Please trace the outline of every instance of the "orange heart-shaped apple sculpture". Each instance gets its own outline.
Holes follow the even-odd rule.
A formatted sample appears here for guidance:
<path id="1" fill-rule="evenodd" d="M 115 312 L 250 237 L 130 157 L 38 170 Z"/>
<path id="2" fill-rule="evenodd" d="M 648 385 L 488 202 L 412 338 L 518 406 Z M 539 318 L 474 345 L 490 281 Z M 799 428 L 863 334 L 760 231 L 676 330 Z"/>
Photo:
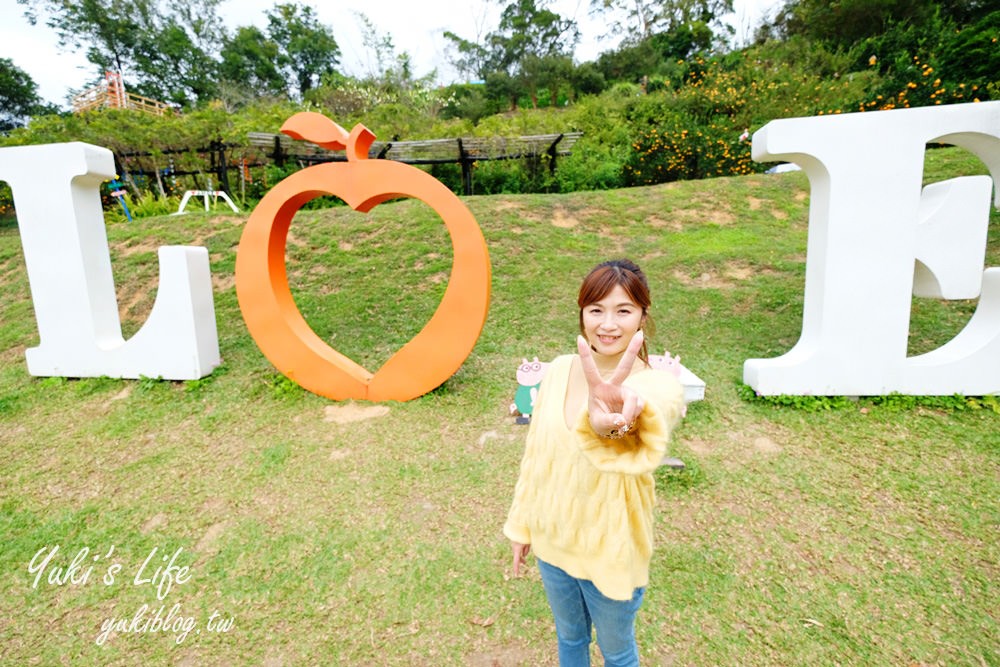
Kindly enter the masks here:
<path id="1" fill-rule="evenodd" d="M 335 150 L 346 149 L 347 161 L 310 166 L 284 179 L 269 191 L 252 213 L 242 235 L 236 261 L 236 288 L 240 308 L 250 333 L 265 356 L 284 374 L 306 389 L 332 399 L 411 400 L 437 387 L 455 373 L 471 352 L 485 323 L 489 304 L 491 269 L 486 244 L 479 226 L 467 207 L 439 181 L 415 167 L 389 160 L 368 160 L 368 150 L 376 137 L 362 125 L 356 125 L 350 134 L 331 120 L 316 112 L 294 114 L 281 128 L 282 133 Z M 285 251 L 288 230 L 296 212 L 309 200 L 327 194 L 339 197 L 354 209 L 366 213 L 385 200 L 403 197 L 416 198 L 428 204 L 444 221 L 452 241 L 453 263 L 450 278 L 441 302 L 427 324 L 374 374 L 326 344 L 305 322 L 291 295 L 286 272 Z"/>

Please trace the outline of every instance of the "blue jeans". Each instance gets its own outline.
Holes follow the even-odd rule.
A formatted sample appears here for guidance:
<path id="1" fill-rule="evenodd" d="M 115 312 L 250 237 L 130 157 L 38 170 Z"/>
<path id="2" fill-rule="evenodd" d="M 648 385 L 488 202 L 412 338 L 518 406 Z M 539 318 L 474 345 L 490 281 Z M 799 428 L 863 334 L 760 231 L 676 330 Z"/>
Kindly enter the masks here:
<path id="1" fill-rule="evenodd" d="M 637 667 L 639 658 L 634 629 L 634 620 L 643 598 L 645 588 L 635 589 L 632 599 L 627 601 L 612 600 L 603 595 L 591 581 L 574 578 L 559 568 L 544 562 L 536 557 L 549 604 L 552 610 L 557 630 L 559 663 L 561 667 L 590 667 L 591 627 L 596 627 L 598 644 L 607 667 Z"/>

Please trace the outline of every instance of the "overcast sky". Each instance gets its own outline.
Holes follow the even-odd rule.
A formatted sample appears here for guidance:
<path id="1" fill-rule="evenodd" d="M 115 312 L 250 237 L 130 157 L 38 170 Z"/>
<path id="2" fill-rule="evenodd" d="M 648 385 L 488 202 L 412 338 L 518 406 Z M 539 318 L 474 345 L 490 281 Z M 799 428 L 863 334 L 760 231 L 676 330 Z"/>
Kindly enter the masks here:
<path id="1" fill-rule="evenodd" d="M 375 26 L 379 35 L 390 35 L 398 53 L 406 52 L 411 56 L 415 74 L 420 77 L 436 69 L 439 81 L 445 84 L 454 80 L 454 74 L 447 63 L 445 29 L 472 40 L 496 28 L 502 5 L 494 0 L 469 0 L 463 3 L 452 0 L 310 0 L 299 0 L 298 4 L 307 4 L 313 7 L 320 21 L 331 27 L 342 53 L 341 66 L 347 74 L 362 75 L 376 71 L 373 55 L 362 45 L 362 25 L 357 16 L 362 12 Z M 0 57 L 9 58 L 38 84 L 38 92 L 46 101 L 68 108 L 66 99 L 72 90 L 79 90 L 94 78 L 95 70 L 82 53 L 58 49 L 54 32 L 41 23 L 32 27 L 23 17 L 23 7 L 14 0 L 0 0 Z M 589 0 L 553 0 L 550 8 L 563 16 L 577 20 L 582 39 L 574 55 L 578 62 L 593 60 L 602 52 L 614 47 L 618 41 L 603 38 L 607 31 L 606 26 L 588 15 Z M 265 12 L 280 0 L 226 0 L 219 10 L 229 28 L 251 24 L 263 27 L 266 23 Z M 729 18 L 740 39 L 746 39 L 763 14 L 781 4 L 780 0 L 734 0 L 735 14 Z"/>

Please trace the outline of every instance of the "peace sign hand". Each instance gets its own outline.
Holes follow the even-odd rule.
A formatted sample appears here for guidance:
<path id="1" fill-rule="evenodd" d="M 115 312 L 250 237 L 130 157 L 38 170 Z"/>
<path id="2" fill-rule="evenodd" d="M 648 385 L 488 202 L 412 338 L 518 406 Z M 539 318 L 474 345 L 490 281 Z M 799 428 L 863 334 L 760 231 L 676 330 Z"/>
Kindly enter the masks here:
<path id="1" fill-rule="evenodd" d="M 642 397 L 629 388 L 622 385 L 623 381 L 629 376 L 643 341 L 643 334 L 641 330 L 634 334 L 619 363 L 608 380 L 602 378 L 594 360 L 589 343 L 583 336 L 578 336 L 578 349 L 583 372 L 589 387 L 588 410 L 591 427 L 601 437 L 619 438 L 626 434 L 644 408 L 644 403 Z"/>

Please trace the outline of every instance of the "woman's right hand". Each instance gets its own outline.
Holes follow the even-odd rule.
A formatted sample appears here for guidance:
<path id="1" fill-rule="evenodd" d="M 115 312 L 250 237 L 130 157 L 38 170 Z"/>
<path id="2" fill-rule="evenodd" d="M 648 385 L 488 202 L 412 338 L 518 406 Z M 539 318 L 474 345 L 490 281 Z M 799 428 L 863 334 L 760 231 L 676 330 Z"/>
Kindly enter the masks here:
<path id="1" fill-rule="evenodd" d="M 514 577 L 518 577 L 520 573 L 520 567 L 525 565 L 525 560 L 530 550 L 530 544 L 524 544 L 512 541 L 511 544 L 513 556 L 513 573 Z"/>
<path id="2" fill-rule="evenodd" d="M 636 392 L 622 384 L 630 374 L 644 339 L 643 333 L 640 329 L 633 336 L 613 373 L 607 380 L 603 379 L 598 369 L 588 342 L 583 336 L 578 336 L 578 348 L 582 369 L 589 388 L 588 409 L 591 427 L 600 437 L 612 437 L 623 429 L 627 431 L 643 411 L 644 401 Z"/>

